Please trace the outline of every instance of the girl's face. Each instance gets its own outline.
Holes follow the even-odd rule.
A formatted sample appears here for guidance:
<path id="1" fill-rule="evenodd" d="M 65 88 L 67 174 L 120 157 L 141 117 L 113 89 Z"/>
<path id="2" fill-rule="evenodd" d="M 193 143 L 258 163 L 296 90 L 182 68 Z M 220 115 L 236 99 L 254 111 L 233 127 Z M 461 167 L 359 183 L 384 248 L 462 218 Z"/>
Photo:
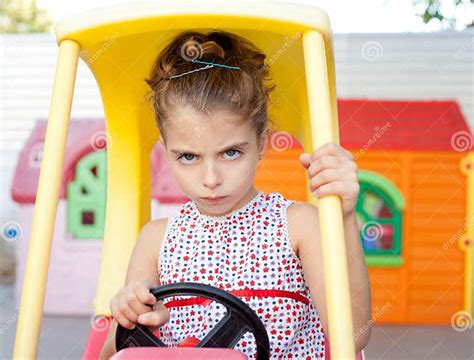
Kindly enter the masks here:
<path id="1" fill-rule="evenodd" d="M 176 109 L 171 120 L 165 123 L 166 144 L 159 140 L 165 148 L 167 160 L 181 189 L 189 198 L 195 202 L 201 213 L 212 216 L 220 216 L 239 208 L 244 205 L 258 193 L 253 184 L 259 159 L 265 152 L 268 134 L 266 130 L 262 135 L 259 147 L 254 128 L 239 116 L 224 110 L 215 111 L 208 115 L 196 111 L 189 107 Z M 203 197 L 225 197 L 217 201 L 206 201 Z"/>

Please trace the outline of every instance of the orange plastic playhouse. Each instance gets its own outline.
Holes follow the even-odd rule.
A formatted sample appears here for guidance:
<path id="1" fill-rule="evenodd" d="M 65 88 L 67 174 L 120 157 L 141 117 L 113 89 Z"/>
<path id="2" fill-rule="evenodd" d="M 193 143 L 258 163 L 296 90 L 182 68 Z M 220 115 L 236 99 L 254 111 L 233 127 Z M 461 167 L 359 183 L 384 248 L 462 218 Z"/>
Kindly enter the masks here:
<path id="1" fill-rule="evenodd" d="M 472 314 L 472 240 L 474 218 L 473 209 L 473 179 L 474 153 L 472 149 L 472 135 L 457 103 L 453 101 L 381 101 L 365 100 L 338 100 L 338 108 L 341 146 L 353 153 L 358 165 L 361 190 L 356 208 L 371 281 L 374 323 L 449 324 L 458 313 Z M 284 132 L 274 132 L 264 159 L 257 173 L 256 187 L 265 191 L 277 191 L 294 200 L 306 202 L 306 175 L 298 160 L 298 156 L 303 150 L 297 138 Z"/>

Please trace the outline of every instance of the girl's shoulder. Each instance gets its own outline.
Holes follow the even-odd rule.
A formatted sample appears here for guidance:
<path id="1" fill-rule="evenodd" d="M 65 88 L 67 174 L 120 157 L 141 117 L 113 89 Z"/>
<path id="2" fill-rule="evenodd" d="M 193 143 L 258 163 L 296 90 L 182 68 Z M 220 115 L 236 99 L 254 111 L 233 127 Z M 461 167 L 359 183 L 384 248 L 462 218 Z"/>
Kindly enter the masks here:
<path id="1" fill-rule="evenodd" d="M 169 217 L 164 217 L 158 219 L 152 220 L 145 224 L 142 228 L 139 234 L 139 239 L 143 239 L 144 242 L 150 242 L 159 247 L 160 244 L 163 239 L 167 226 L 169 222 Z"/>
<path id="2" fill-rule="evenodd" d="M 166 227 L 168 223 L 169 219 L 169 217 L 163 217 L 157 219 L 151 220 L 143 226 L 140 232 L 145 234 L 147 235 L 151 234 L 155 234 L 164 230 Z"/>
<path id="3" fill-rule="evenodd" d="M 127 272 L 127 281 L 136 280 L 145 278 L 153 281 L 158 280 L 156 270 L 156 255 L 160 249 L 162 241 L 163 241 L 168 219 L 166 218 L 162 218 L 150 221 L 143 226 L 139 232 L 137 240 L 134 245 L 132 253 L 129 262 L 129 268 Z"/>

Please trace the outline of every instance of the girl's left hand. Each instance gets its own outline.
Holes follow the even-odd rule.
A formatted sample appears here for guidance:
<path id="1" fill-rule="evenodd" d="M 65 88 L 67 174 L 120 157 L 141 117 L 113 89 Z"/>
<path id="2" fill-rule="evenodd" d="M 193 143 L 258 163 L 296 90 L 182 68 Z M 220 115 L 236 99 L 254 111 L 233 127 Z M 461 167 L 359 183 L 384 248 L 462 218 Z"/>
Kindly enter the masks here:
<path id="1" fill-rule="evenodd" d="M 310 180 L 310 191 L 319 198 L 328 195 L 339 195 L 342 199 L 342 203 L 343 215 L 346 216 L 354 212 L 360 190 L 356 163 L 352 154 L 337 144 L 331 142 L 325 144 L 316 150 L 313 154 L 305 153 L 300 154 L 299 159 L 303 167 L 307 170 Z"/>

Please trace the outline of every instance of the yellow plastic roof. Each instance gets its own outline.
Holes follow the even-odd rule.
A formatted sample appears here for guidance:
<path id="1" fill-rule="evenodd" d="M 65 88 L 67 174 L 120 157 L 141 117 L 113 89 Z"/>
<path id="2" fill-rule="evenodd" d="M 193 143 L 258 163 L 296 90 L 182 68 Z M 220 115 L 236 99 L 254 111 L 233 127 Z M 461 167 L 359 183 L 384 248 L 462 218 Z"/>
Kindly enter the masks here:
<path id="1" fill-rule="evenodd" d="M 58 43 L 64 39 L 92 28 L 100 27 L 105 28 L 114 24 L 122 24 L 160 17 L 160 21 L 147 22 L 141 21 L 142 26 L 126 29 L 131 33 L 144 32 L 152 30 L 166 30 L 168 23 L 163 19 L 178 17 L 189 16 L 193 19 L 211 19 L 219 18 L 219 27 L 231 27 L 235 18 L 248 18 L 253 20 L 245 24 L 247 28 L 265 30 L 264 23 L 268 21 L 277 21 L 298 24 L 306 28 L 316 28 L 327 37 L 330 31 L 330 23 L 326 12 L 319 7 L 306 5 L 281 2 L 277 2 L 273 0 L 240 0 L 235 2 L 211 0 L 204 1 L 188 0 L 181 1 L 133 2 L 98 8 L 63 19 L 56 24 L 55 31 Z M 197 26 L 192 21 L 186 28 Z"/>

